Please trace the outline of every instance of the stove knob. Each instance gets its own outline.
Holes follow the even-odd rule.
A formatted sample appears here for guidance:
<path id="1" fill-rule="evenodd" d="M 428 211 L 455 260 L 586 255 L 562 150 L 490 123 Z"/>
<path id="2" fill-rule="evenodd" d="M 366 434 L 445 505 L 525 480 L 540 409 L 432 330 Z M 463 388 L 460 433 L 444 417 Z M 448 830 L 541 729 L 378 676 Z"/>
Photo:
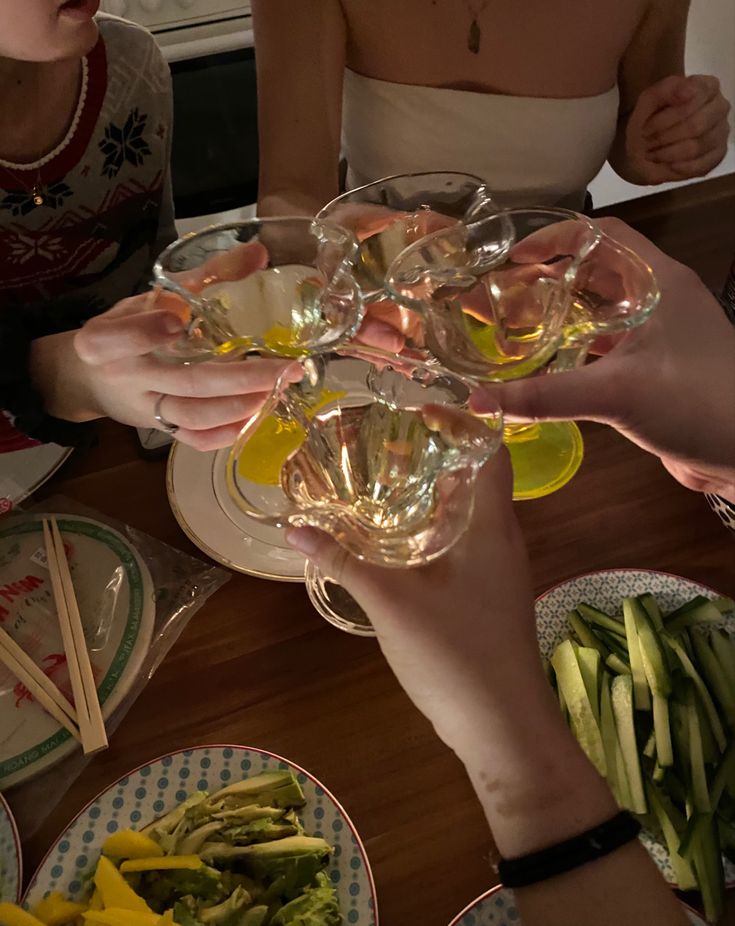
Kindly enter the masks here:
<path id="1" fill-rule="evenodd" d="M 128 9 L 128 4 L 127 0 L 105 0 L 103 5 L 104 11 L 116 16 L 125 17 Z"/>

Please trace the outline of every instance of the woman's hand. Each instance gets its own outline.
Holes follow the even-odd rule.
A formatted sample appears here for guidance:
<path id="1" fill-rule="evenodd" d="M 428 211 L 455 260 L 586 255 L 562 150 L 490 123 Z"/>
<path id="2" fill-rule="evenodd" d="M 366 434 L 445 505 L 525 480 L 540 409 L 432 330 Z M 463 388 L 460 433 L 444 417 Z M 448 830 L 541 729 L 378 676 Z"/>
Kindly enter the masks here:
<path id="1" fill-rule="evenodd" d="M 478 481 L 474 520 L 465 535 L 444 557 L 422 568 L 391 570 L 366 565 L 350 557 L 331 537 L 309 528 L 290 529 L 287 539 L 350 592 L 370 617 L 386 658 L 410 698 L 433 723 L 438 734 L 463 760 L 502 856 L 513 859 L 577 835 L 611 818 L 617 809 L 609 789 L 583 753 L 567 727 L 541 665 L 537 646 L 529 565 L 511 501 L 511 474 L 507 452 L 503 449 L 484 468 Z M 677 901 L 639 841 L 634 840 L 596 862 L 516 891 L 521 917 L 528 926 L 616 926 L 621 923 L 637 926 L 683 926 L 685 920 Z M 615 894 L 620 885 L 635 881 L 637 890 Z"/>
<path id="2" fill-rule="evenodd" d="M 488 712 L 499 715 L 511 692 L 524 689 L 549 697 L 548 685 L 541 666 L 535 635 L 532 588 L 526 550 L 512 506 L 512 476 L 507 452 L 503 449 L 484 467 L 478 479 L 474 514 L 470 528 L 450 551 L 430 565 L 404 570 L 388 569 L 366 564 L 348 555 L 333 538 L 312 528 L 289 529 L 288 541 L 317 564 L 327 574 L 347 590 L 370 617 L 382 649 L 397 678 L 417 707 L 432 721 L 439 736 L 465 759 L 476 747 L 477 728 L 483 726 Z"/>
<path id="3" fill-rule="evenodd" d="M 715 493 L 735 501 L 735 405 L 732 400 L 735 359 L 735 331 L 716 300 L 693 271 L 665 255 L 648 240 L 617 219 L 601 219 L 598 224 L 608 234 L 640 255 L 653 269 L 661 290 L 661 302 L 647 322 L 616 340 L 596 347 L 610 350 L 602 358 L 577 370 L 519 380 L 478 390 L 470 402 L 475 413 L 482 414 L 486 392 L 494 410 L 499 402 L 505 414 L 518 421 L 584 419 L 610 424 L 631 441 L 661 458 L 665 467 L 687 488 Z"/>
<path id="4" fill-rule="evenodd" d="M 727 149 L 729 104 L 720 91 L 719 81 L 712 75 L 669 76 L 648 87 L 641 93 L 627 122 L 621 173 L 627 179 L 638 184 L 651 185 L 681 180 L 705 175 L 722 161 Z"/>
<path id="5" fill-rule="evenodd" d="M 34 340 L 31 355 L 31 369 L 35 386 L 43 395 L 48 412 L 56 417 L 80 421 L 106 416 L 135 427 L 161 428 L 154 416 L 158 399 L 160 416 L 178 427 L 177 439 L 201 451 L 230 446 L 246 420 L 258 412 L 282 374 L 287 382 L 297 382 L 303 374 L 299 365 L 287 360 L 252 358 L 235 362 L 206 362 L 187 365 L 162 361 L 153 353 L 181 335 L 184 325 L 181 312 L 181 300 L 168 294 L 158 294 L 155 308 L 149 308 L 150 294 L 125 299 L 107 312 L 90 320 L 81 330 Z"/>

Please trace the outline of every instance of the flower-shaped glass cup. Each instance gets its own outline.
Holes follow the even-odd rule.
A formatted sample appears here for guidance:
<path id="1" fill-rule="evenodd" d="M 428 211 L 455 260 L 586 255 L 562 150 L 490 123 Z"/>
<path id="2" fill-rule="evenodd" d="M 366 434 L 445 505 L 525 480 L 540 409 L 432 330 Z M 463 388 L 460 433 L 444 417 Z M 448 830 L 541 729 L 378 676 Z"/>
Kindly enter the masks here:
<path id="1" fill-rule="evenodd" d="M 375 362 L 375 351 L 363 354 L 358 347 L 348 353 L 322 355 L 306 361 L 304 381 L 276 390 L 258 415 L 247 423 L 230 453 L 227 468 L 228 491 L 240 508 L 249 516 L 274 526 L 311 525 L 331 533 L 349 553 L 372 563 L 389 567 L 404 567 L 427 563 L 446 552 L 465 531 L 472 513 L 476 475 L 480 466 L 496 451 L 502 441 L 501 413 L 492 417 L 489 428 L 466 411 L 471 385 L 441 369 L 385 355 L 385 361 Z M 307 589 L 317 610 L 329 621 L 350 632 L 369 635 L 373 632 L 365 614 L 346 592 L 311 565 L 306 570 Z M 277 476 L 279 485 L 267 486 L 251 478 L 251 464 L 256 463 L 261 443 L 270 441 L 277 434 L 283 449 Z"/>
<path id="2" fill-rule="evenodd" d="M 251 352 L 298 358 L 329 350 L 353 337 L 362 319 L 363 304 L 353 273 L 358 243 L 351 233 L 331 222 L 302 217 L 253 220 L 210 228 L 183 237 L 163 251 L 154 267 L 155 283 L 163 290 L 178 295 L 189 322 L 184 336 L 160 354 L 170 360 L 187 362 L 217 358 L 235 359 Z"/>
<path id="3" fill-rule="evenodd" d="M 402 252 L 389 269 L 385 286 L 396 301 L 421 314 L 423 319 L 422 344 L 445 368 L 474 382 L 501 381 L 575 368 L 584 362 L 593 341 L 603 335 L 616 335 L 644 322 L 659 300 L 659 291 L 651 269 L 636 255 L 596 228 L 586 217 L 563 209 L 511 209 L 434 233 Z M 555 491 L 571 479 L 582 460 L 583 446 L 578 427 L 569 421 L 528 425 L 508 425 L 505 438 L 514 464 L 514 498 L 535 498 Z"/>
<path id="4" fill-rule="evenodd" d="M 476 176 L 457 172 L 426 172 L 391 176 L 346 192 L 323 207 L 317 216 L 334 222 L 352 231 L 360 243 L 356 261 L 356 276 L 371 317 L 386 321 L 406 334 L 415 336 L 417 318 L 410 309 L 398 306 L 389 300 L 384 288 L 385 273 L 389 265 L 402 250 L 431 232 L 498 211 L 484 182 Z"/>

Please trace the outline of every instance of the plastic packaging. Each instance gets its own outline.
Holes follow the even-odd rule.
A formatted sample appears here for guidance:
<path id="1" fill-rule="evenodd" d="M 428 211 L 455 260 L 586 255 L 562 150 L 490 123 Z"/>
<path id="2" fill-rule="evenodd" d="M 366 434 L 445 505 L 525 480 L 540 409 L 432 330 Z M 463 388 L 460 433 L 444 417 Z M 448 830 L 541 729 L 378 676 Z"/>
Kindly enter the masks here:
<path id="1" fill-rule="evenodd" d="M 59 495 L 0 519 L 0 626 L 14 638 L 71 701 L 71 692 L 46 563 L 41 518 L 52 514 L 57 517 L 71 569 L 109 739 L 114 742 L 115 731 L 142 690 L 195 613 L 230 578 L 227 572 L 183 553 L 139 531 L 66 498 Z M 13 810 L 24 840 L 32 836 L 88 762 L 79 745 L 40 708 L 21 684 L 0 663 L 0 788 Z"/>

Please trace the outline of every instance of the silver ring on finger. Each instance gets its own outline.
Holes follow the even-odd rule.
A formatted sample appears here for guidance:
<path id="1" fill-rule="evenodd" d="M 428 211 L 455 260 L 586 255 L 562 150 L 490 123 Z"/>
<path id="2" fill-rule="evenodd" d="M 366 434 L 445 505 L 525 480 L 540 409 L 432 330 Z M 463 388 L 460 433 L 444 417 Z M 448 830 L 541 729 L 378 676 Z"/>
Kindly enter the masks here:
<path id="1" fill-rule="evenodd" d="M 153 417 L 163 431 L 171 435 L 175 435 L 179 429 L 179 425 L 171 422 L 162 416 L 161 411 L 162 402 L 166 398 L 166 394 L 160 394 L 155 402 L 154 409 L 154 413 Z"/>

